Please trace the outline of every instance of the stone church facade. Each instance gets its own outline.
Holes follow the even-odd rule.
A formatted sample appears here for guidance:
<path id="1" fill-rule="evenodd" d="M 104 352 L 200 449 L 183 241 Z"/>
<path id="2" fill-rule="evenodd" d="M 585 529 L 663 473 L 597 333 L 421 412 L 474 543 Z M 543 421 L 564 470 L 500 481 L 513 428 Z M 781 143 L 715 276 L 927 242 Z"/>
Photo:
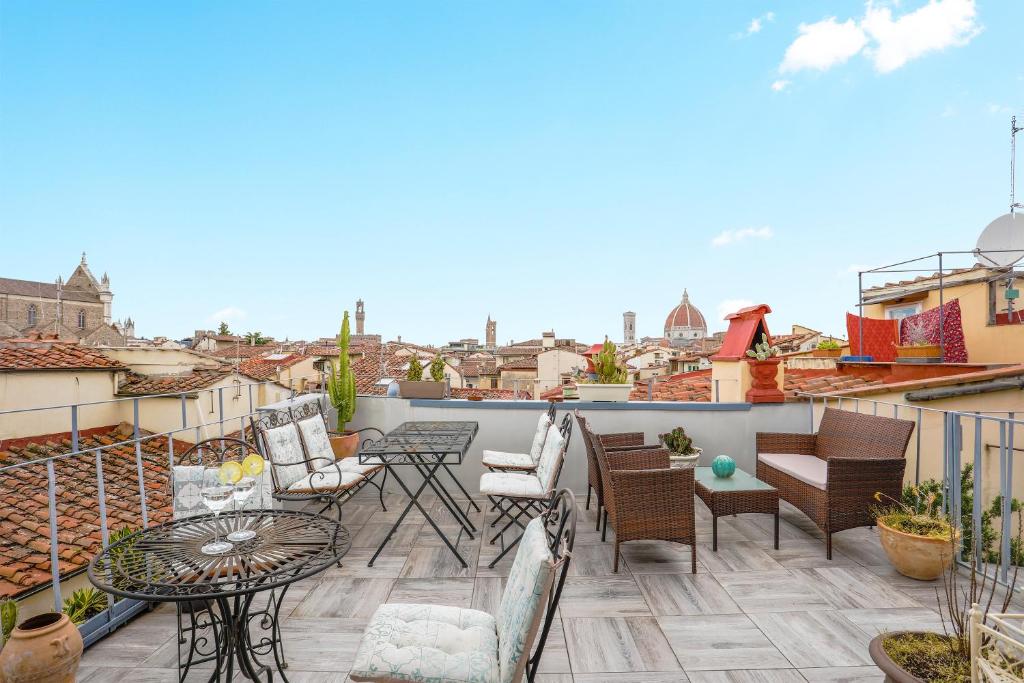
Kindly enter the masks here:
<path id="1" fill-rule="evenodd" d="M 134 336 L 133 324 L 130 319 L 122 326 L 113 322 L 111 305 L 113 296 L 108 276 L 104 273 L 98 281 L 89 270 L 84 252 L 81 262 L 66 282 L 60 277 L 53 283 L 20 280 L 0 277 L 0 338 L 25 337 L 36 335 L 50 336 L 56 334 L 58 338 L 90 345 L 125 346 L 128 337 Z"/>

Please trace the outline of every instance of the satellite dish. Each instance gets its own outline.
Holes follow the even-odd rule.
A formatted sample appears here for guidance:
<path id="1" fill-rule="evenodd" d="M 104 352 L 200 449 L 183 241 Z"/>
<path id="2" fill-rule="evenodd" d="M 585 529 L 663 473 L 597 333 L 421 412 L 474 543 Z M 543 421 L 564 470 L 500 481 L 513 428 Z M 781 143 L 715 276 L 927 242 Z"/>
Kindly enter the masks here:
<path id="1" fill-rule="evenodd" d="M 1009 213 L 1001 216 L 991 222 L 983 231 L 978 239 L 975 251 L 979 264 L 986 266 L 1006 267 L 1011 266 L 1024 258 L 1024 213 L 1020 214 Z"/>

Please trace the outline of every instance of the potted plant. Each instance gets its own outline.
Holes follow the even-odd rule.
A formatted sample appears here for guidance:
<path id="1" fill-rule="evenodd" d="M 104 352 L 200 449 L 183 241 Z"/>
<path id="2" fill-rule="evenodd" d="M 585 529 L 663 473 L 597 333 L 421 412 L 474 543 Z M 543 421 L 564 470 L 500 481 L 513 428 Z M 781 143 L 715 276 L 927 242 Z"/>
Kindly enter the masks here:
<path id="1" fill-rule="evenodd" d="M 902 321 L 906 338 L 909 343 L 905 345 L 896 345 L 897 362 L 910 363 L 925 363 L 942 362 L 942 350 L 940 346 L 931 342 L 926 328 L 923 321 L 915 318 Z"/>
<path id="2" fill-rule="evenodd" d="M 400 396 L 404 398 L 437 399 L 444 399 L 446 385 L 443 381 L 423 380 L 423 374 L 424 368 L 417 355 L 414 352 L 410 359 L 406 379 L 399 381 L 399 388 Z M 431 369 L 432 373 L 435 362 L 441 356 L 437 356 L 431 362 Z M 444 362 L 441 358 L 441 371 L 443 380 L 443 368 Z"/>
<path id="3" fill-rule="evenodd" d="M 615 402 L 627 402 L 633 387 L 628 381 L 628 375 L 627 368 L 619 362 L 616 356 L 616 345 L 606 338 L 600 352 L 593 356 L 592 362 L 594 367 L 594 379 L 581 379 L 576 383 L 580 401 Z"/>
<path id="4" fill-rule="evenodd" d="M 909 493 L 914 501 L 914 505 L 892 499 L 881 493 L 875 493 L 875 499 L 884 504 L 887 497 L 891 504 L 874 511 L 881 544 L 889 560 L 900 574 L 916 579 L 929 581 L 939 578 L 953 561 L 954 554 L 950 536 L 959 537 L 958 531 L 952 528 L 947 518 L 940 511 L 942 494 L 927 487 L 923 493 L 919 487 L 910 487 Z"/>
<path id="5" fill-rule="evenodd" d="M 841 346 L 837 341 L 830 339 L 820 341 L 816 348 L 812 352 L 812 357 L 835 358 L 841 357 Z"/>
<path id="6" fill-rule="evenodd" d="M 917 681 L 971 681 L 971 655 L 970 626 L 972 619 L 984 622 L 989 612 L 1006 612 L 1014 595 L 1019 566 L 1024 564 L 1021 548 L 1021 505 L 1015 501 L 1010 510 L 1016 512 L 1018 533 L 1010 542 L 1013 566 L 1008 574 L 1005 590 L 994 580 L 1000 560 L 1000 553 L 991 549 L 1002 545 L 991 523 L 992 515 L 982 514 L 982 532 L 977 538 L 971 533 L 973 521 L 970 513 L 965 514 L 958 530 L 952 524 L 946 540 L 949 555 L 954 556 L 958 551 L 969 566 L 967 575 L 963 577 L 956 562 L 950 562 L 943 576 L 942 595 L 937 597 L 939 611 L 943 621 L 943 633 L 905 631 L 885 632 L 875 637 L 869 645 L 869 655 L 885 675 L 885 680 L 897 683 L 909 683 Z M 966 467 L 960 480 L 969 482 L 965 491 L 962 485 L 962 502 L 973 499 L 972 468 Z M 921 488 L 933 489 L 932 482 L 925 482 Z M 1002 504 L 998 496 L 993 504 Z M 918 510 L 911 506 L 911 511 L 918 515 Z M 970 511 L 971 506 L 961 508 Z"/>
<path id="7" fill-rule="evenodd" d="M 327 392 L 330 400 L 337 413 L 337 434 L 329 437 L 335 457 L 339 459 L 353 456 L 358 449 L 359 437 L 357 433 L 346 431 L 345 426 L 352 420 L 356 407 L 356 390 L 354 374 L 351 369 L 349 356 L 350 336 L 349 313 L 345 310 L 337 343 L 339 354 L 338 361 L 330 361 L 330 372 L 327 383 Z"/>
<path id="8" fill-rule="evenodd" d="M 670 461 L 672 467 L 685 468 L 695 467 L 702 453 L 702 449 L 693 445 L 693 441 L 686 433 L 684 427 L 676 427 L 669 432 L 659 435 L 659 439 L 663 446 L 671 452 Z"/>
<path id="9" fill-rule="evenodd" d="M 762 333 L 760 342 L 754 344 L 754 348 L 746 352 L 746 356 L 751 359 L 749 363 L 752 379 L 752 387 L 746 392 L 746 400 L 752 403 L 780 403 L 784 401 L 784 395 L 778 383 L 778 368 L 781 362 L 780 351 L 777 346 L 772 346 L 766 334 Z"/>
<path id="10" fill-rule="evenodd" d="M 85 640 L 102 629 L 109 623 L 110 617 L 108 611 L 109 603 L 107 595 L 95 588 L 89 587 L 75 590 L 63 603 L 62 610 L 79 630 L 80 635 Z"/>

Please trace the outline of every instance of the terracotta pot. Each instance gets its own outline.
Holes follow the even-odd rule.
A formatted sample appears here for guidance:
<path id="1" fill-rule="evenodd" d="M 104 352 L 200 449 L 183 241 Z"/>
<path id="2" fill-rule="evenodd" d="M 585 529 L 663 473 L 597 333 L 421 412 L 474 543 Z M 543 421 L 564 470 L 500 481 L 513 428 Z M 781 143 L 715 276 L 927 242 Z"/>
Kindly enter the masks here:
<path id="1" fill-rule="evenodd" d="M 783 359 L 775 357 L 764 360 L 752 360 L 748 362 L 753 380 L 751 389 L 747 391 L 746 396 L 747 401 L 753 403 L 782 403 L 785 397 L 778 384 L 777 379 L 778 367 Z"/>
<path id="2" fill-rule="evenodd" d="M 882 643 L 886 638 L 908 632 L 887 632 L 874 637 L 869 643 L 869 654 L 874 662 L 885 675 L 885 683 L 927 683 L 921 679 L 907 672 L 893 661 L 884 650 Z"/>
<path id="3" fill-rule="evenodd" d="M 14 629 L 0 656 L 0 679 L 6 683 L 74 683 L 83 649 L 83 641 L 78 629 L 65 614 L 46 613 L 27 619 Z"/>
<path id="4" fill-rule="evenodd" d="M 812 357 L 831 358 L 839 358 L 842 354 L 842 349 L 814 349 L 812 352 Z"/>
<path id="5" fill-rule="evenodd" d="M 352 432 L 345 432 L 343 435 L 330 437 L 331 447 L 336 459 L 341 459 L 351 457 L 356 454 L 359 446 L 359 434 Z"/>
<path id="6" fill-rule="evenodd" d="M 953 560 L 953 546 L 949 539 L 923 537 L 903 532 L 886 525 L 880 518 L 877 522 L 881 544 L 889 560 L 900 574 L 915 579 L 929 581 L 939 578 L 950 565 Z"/>

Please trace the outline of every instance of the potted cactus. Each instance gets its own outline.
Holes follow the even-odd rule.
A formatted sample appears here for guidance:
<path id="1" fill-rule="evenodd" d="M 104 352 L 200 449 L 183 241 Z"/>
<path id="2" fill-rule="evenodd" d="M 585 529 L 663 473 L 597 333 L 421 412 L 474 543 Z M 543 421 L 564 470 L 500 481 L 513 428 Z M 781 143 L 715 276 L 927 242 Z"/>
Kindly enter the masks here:
<path id="1" fill-rule="evenodd" d="M 784 401 L 784 395 L 779 386 L 778 378 L 778 369 L 781 362 L 779 347 L 771 345 L 767 334 L 762 333 L 760 342 L 756 343 L 752 349 L 746 352 L 752 377 L 752 387 L 746 392 L 746 400 L 752 403 L 778 403 Z"/>
<path id="2" fill-rule="evenodd" d="M 837 358 L 841 356 L 841 346 L 837 341 L 830 339 L 820 341 L 816 348 L 812 352 L 812 357 Z"/>
<path id="3" fill-rule="evenodd" d="M 600 352 L 593 356 L 592 363 L 594 368 L 593 377 L 580 379 L 576 384 L 580 401 L 615 402 L 626 402 L 633 387 L 629 382 L 627 368 L 621 364 L 616 356 L 616 345 L 606 338 Z"/>
<path id="4" fill-rule="evenodd" d="M 444 399 L 446 392 L 446 385 L 444 381 L 444 369 L 445 363 L 441 355 L 436 355 L 429 365 L 430 380 L 423 381 L 424 367 L 415 352 L 410 359 L 406 379 L 399 381 L 399 388 L 400 396 L 404 398 L 437 399 Z"/>
<path id="5" fill-rule="evenodd" d="M 337 343 L 339 350 L 339 360 L 330 362 L 330 372 L 327 383 L 327 392 L 330 400 L 337 413 L 337 433 L 330 437 L 331 445 L 336 458 L 352 457 L 358 449 L 358 434 L 346 431 L 345 426 L 352 420 L 356 407 L 356 390 L 354 374 L 351 369 L 349 354 L 350 336 L 349 313 L 345 310 Z"/>
<path id="6" fill-rule="evenodd" d="M 683 427 L 676 427 L 669 432 L 659 435 L 659 439 L 663 446 L 671 452 L 669 457 L 671 466 L 675 468 L 686 468 L 695 467 L 702 453 L 702 449 L 693 445 L 692 438 L 687 435 Z"/>

